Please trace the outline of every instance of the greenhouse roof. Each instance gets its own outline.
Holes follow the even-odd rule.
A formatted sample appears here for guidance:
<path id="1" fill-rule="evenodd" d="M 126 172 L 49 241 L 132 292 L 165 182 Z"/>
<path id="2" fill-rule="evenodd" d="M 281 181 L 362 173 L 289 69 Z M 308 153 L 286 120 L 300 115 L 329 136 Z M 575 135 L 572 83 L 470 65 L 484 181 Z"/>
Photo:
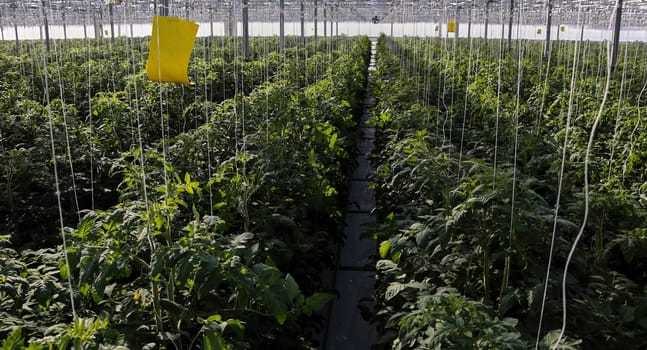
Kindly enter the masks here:
<path id="1" fill-rule="evenodd" d="M 508 17 L 511 0 L 467 0 L 461 1 L 439 0 L 317 0 L 318 20 L 328 20 L 369 22 L 375 19 L 382 22 L 438 22 L 452 19 L 482 21 L 489 12 L 490 21 L 495 22 Z M 0 0 L 0 21 L 27 25 L 41 22 L 43 2 L 47 7 L 51 23 L 82 23 L 93 17 L 107 18 L 109 3 L 113 2 L 113 15 L 115 21 L 125 23 L 148 21 L 153 14 L 156 5 L 161 4 L 162 0 L 115 0 L 93 1 L 85 0 Z M 562 23 L 585 23 L 595 25 L 606 26 L 611 18 L 616 1 L 606 0 L 552 0 L 553 16 Z M 169 0 L 169 14 L 193 19 L 220 21 L 231 16 L 239 20 L 243 1 L 221 0 Z M 530 24 L 540 24 L 545 21 L 547 0 L 515 0 L 514 7 L 515 21 Z M 250 20 L 269 22 L 279 21 L 279 0 L 249 0 L 249 10 Z M 624 0 L 623 11 L 624 24 L 628 26 L 640 26 L 647 23 L 647 0 Z M 285 0 L 285 17 L 287 21 L 299 21 L 301 14 L 301 0 Z M 311 21 L 314 17 L 315 0 L 304 0 L 305 18 Z M 582 15 L 578 22 L 578 13 L 580 9 Z"/>

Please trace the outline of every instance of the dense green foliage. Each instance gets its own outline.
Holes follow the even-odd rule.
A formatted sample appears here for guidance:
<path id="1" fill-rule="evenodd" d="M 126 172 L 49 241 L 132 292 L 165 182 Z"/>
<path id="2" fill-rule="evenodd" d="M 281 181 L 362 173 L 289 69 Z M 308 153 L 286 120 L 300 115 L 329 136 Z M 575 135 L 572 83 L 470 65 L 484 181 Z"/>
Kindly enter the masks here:
<path id="1" fill-rule="evenodd" d="M 0 172 L 0 345 L 3 349 L 88 348 L 313 349 L 317 345 L 312 336 L 323 324 L 316 311 L 333 297 L 321 285 L 321 271 L 335 267 L 331 244 L 343 240 L 342 218 L 366 82 L 370 43 L 367 38 L 337 38 L 303 44 L 291 37 L 285 54 L 278 53 L 277 38 L 255 38 L 250 59 L 239 58 L 240 43 L 224 38 L 200 38 L 190 64 L 191 86 L 147 82 L 143 69 L 148 47 L 146 39 L 121 39 L 113 46 L 104 41 L 60 40 L 49 55 L 38 42 L 0 45 Z M 584 215 L 584 166 L 589 135 L 604 95 L 607 58 L 605 44 L 557 42 L 548 61 L 538 43 L 519 41 L 509 52 L 497 41 L 382 37 L 379 41 L 373 93 L 377 101 L 371 122 L 376 126 L 376 148 L 372 155 L 377 222 L 370 233 L 380 241 L 372 319 L 382 333 L 376 349 L 520 349 L 553 347 L 562 324 L 561 291 L 564 265 Z M 622 44 L 618 68 L 610 76 L 609 95 L 591 148 L 589 215 L 566 280 L 567 306 L 566 334 L 559 349 L 644 349 L 647 345 L 647 201 L 646 134 L 647 48 L 644 44 Z M 540 335 L 538 331 L 550 248 L 554 246 Z M 64 230 L 60 228 L 54 164 L 57 168 Z"/>
<path id="2" fill-rule="evenodd" d="M 3 348 L 97 348 L 101 346 L 134 348 L 273 349 L 303 349 L 315 347 L 307 334 L 321 326 L 315 312 L 333 296 L 322 289 L 319 273 L 334 264 L 330 243 L 342 240 L 342 211 L 353 154 L 356 126 L 366 81 L 370 43 L 367 38 L 339 38 L 288 48 L 284 55 L 272 52 L 276 39 L 257 39 L 251 60 L 245 61 L 231 53 L 239 51 L 234 43 L 220 38 L 204 39 L 194 52 L 190 74 L 196 85 L 184 86 L 147 82 L 143 70 L 146 41 L 125 40 L 114 47 L 102 42 L 62 41 L 56 56 L 45 57 L 37 45 L 30 46 L 31 54 L 0 54 L 0 64 L 7 73 L 0 82 L 11 91 L 0 100 L 0 128 L 3 148 L 0 173 L 2 230 L 10 234 L 2 239 L 0 262 L 0 336 Z M 61 243 L 49 137 L 50 124 L 57 157 L 69 264 L 65 260 Z M 43 99 L 44 91 L 42 62 L 47 62 L 49 99 Z M 72 282 L 76 314 L 74 320 L 66 279 Z"/>
<path id="3" fill-rule="evenodd" d="M 535 346 L 554 218 L 569 101 L 574 42 L 560 42 L 553 48 L 550 63 L 541 57 L 541 43 L 520 42 L 499 61 L 499 41 L 428 39 L 394 39 L 382 37 L 378 45 L 378 63 L 373 93 L 378 101 L 372 122 L 379 128 L 373 159 L 377 165 L 375 177 L 378 223 L 373 234 L 381 240 L 375 319 L 382 327 L 381 347 L 400 349 L 523 349 Z M 644 96 L 647 73 L 645 44 L 624 44 L 617 69 L 613 73 L 607 104 L 591 150 L 590 179 L 590 215 L 567 278 L 568 314 L 566 336 L 560 348 L 609 349 L 643 349 L 647 344 L 647 263 L 645 225 L 647 218 L 644 148 L 647 133 L 642 126 L 647 115 Z M 554 252 L 541 336 L 540 349 L 552 347 L 562 323 L 561 286 L 565 261 L 582 220 L 584 208 L 583 167 L 588 137 L 603 95 L 606 69 L 606 44 L 590 42 L 579 45 L 574 92 Z"/>
<path id="4" fill-rule="evenodd" d="M 200 39 L 192 58 L 189 74 L 195 85 L 158 85 L 146 79 L 144 68 L 148 47 L 147 40 L 122 38 L 113 46 L 107 41 L 56 41 L 56 48 L 47 58 L 40 42 L 25 42 L 19 55 L 14 54 L 12 45 L 4 43 L 5 52 L 0 54 L 0 66 L 5 73 L 0 78 L 3 93 L 0 99 L 0 127 L 4 151 L 0 155 L 0 191 L 7 195 L 0 197 L 0 216 L 8 218 L 0 222 L 0 230 L 11 233 L 14 245 L 34 248 L 51 245 L 56 241 L 57 213 L 53 174 L 47 163 L 51 157 L 49 131 L 46 127 L 48 112 L 54 119 L 54 137 L 60 172 L 62 198 L 66 223 L 78 221 L 77 211 L 94 208 L 106 209 L 117 203 L 119 194 L 115 189 L 122 179 L 113 175 L 114 160 L 139 142 L 140 136 L 144 145 L 158 142 L 162 136 L 173 137 L 202 125 L 223 101 L 241 93 L 247 95 L 258 85 L 280 74 L 280 78 L 294 82 L 299 89 L 324 77 L 327 67 L 349 48 L 340 46 L 344 39 L 309 43 L 307 47 L 296 46 L 296 37 L 290 41 L 294 44 L 283 57 L 274 50 L 279 40 L 260 38 L 252 42 L 251 60 L 245 62 L 239 55 L 239 45 L 228 38 Z M 44 65 L 47 59 L 48 99 L 45 93 Z"/>

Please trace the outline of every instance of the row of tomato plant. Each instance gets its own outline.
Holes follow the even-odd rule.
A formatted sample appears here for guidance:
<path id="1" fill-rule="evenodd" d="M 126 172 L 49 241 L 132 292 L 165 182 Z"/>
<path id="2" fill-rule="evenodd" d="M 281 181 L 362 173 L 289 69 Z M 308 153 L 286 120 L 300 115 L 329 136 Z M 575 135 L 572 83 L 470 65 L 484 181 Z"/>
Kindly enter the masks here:
<path id="1" fill-rule="evenodd" d="M 13 50 L 13 46 L 5 43 L 0 54 L 0 65 L 4 74 L 0 79 L 3 94 L 0 98 L 0 127 L 4 151 L 0 155 L 0 190 L 7 195 L 0 198 L 1 231 L 12 232 L 15 245 L 35 248 L 53 244 L 57 239 L 56 231 L 57 211 L 53 174 L 48 163 L 50 156 L 48 114 L 54 118 L 54 136 L 59 164 L 62 197 L 66 222 L 78 221 L 77 212 L 84 209 L 107 208 L 117 203 L 120 178 L 112 174 L 113 160 L 141 140 L 146 145 L 157 141 L 164 135 L 168 138 L 191 130 L 204 123 L 223 101 L 239 94 L 249 95 L 255 87 L 268 80 L 274 80 L 277 75 L 302 87 L 315 82 L 325 75 L 325 69 L 346 50 L 343 39 L 329 41 L 329 45 L 309 41 L 306 46 L 300 45 L 297 38 L 290 38 L 285 55 L 278 54 L 273 48 L 277 38 L 257 38 L 252 41 L 250 59 L 244 60 L 234 53 L 240 52 L 240 43 L 229 38 L 199 38 L 191 61 L 189 75 L 195 84 L 190 85 L 170 84 L 160 85 L 147 80 L 144 70 L 149 43 L 144 38 L 121 38 L 113 44 L 108 41 L 62 40 L 56 42 L 57 49 L 47 55 L 41 42 L 24 42 L 18 55 Z M 44 61 L 47 67 L 49 106 L 46 101 Z"/>
<path id="2" fill-rule="evenodd" d="M 373 319 L 382 329 L 377 348 L 522 349 L 533 347 L 538 337 L 540 349 L 552 348 L 562 325 L 562 283 L 564 266 L 584 213 L 584 165 L 588 136 L 605 91 L 606 43 L 579 43 L 575 57 L 575 42 L 559 42 L 552 50 L 550 62 L 542 56 L 542 43 L 520 41 L 507 53 L 498 41 L 403 38 L 379 38 L 376 79 L 372 89 L 377 101 L 372 121 L 378 129 L 373 159 L 376 165 L 375 182 L 378 221 L 372 234 L 380 240 L 377 289 Z M 643 272 L 647 261 L 647 212 L 644 152 L 645 92 L 647 65 L 644 43 L 623 43 L 617 68 L 612 73 L 608 100 L 590 153 L 590 214 L 566 279 L 567 312 L 566 335 L 559 349 L 644 348 L 647 344 L 647 275 Z M 554 220 L 570 93 L 573 95 L 559 210 Z M 557 229 L 543 314 L 542 305 L 553 228 Z M 571 88 L 571 73 L 575 61 L 577 75 Z M 540 316 L 544 319 L 538 335 Z"/>
<path id="3" fill-rule="evenodd" d="M 334 255 L 329 244 L 342 239 L 342 211 L 353 154 L 355 131 L 366 81 L 370 47 L 368 38 L 344 38 L 293 49 L 276 58 L 282 65 L 245 95 L 241 92 L 221 102 L 195 103 L 208 118 L 185 130 L 145 140 L 140 148 L 138 137 L 122 142 L 133 129 L 118 126 L 120 120 L 147 120 L 134 129 L 161 124 L 154 112 L 150 120 L 142 116 L 150 112 L 134 103 L 157 99 L 156 85 L 144 83 L 141 72 L 123 77 L 128 81 L 138 80 L 139 98 L 133 101 L 127 91 L 121 100 L 118 92 L 97 93 L 94 98 L 108 98 L 106 110 L 119 111 L 102 120 L 116 126 L 110 130 L 93 127 L 94 154 L 107 169 L 104 176 L 119 179 L 116 187 L 103 189 L 118 194 L 117 204 L 104 208 L 84 209 L 77 228 L 66 227 L 67 255 L 60 245 L 50 248 L 16 250 L 14 237 L 3 236 L 0 289 L 3 346 L 7 348 L 90 348 L 113 347 L 150 349 L 181 348 L 227 349 L 236 348 L 298 349 L 316 348 L 310 333 L 321 327 L 322 320 L 314 313 L 333 296 L 322 289 L 320 271 L 333 266 Z M 3 156 L 29 146 L 42 157 L 15 156 L 15 160 L 37 164 L 43 186 L 52 187 L 52 169 L 41 128 L 47 124 L 43 108 L 50 107 L 57 130 L 56 147 L 65 155 L 60 129 L 74 125 L 76 135 L 88 134 L 86 120 L 70 112 L 63 126 L 60 110 L 76 108 L 68 102 L 53 101 L 49 107 L 34 102 L 32 109 L 19 109 L 13 114 L 29 120 L 36 144 L 25 142 L 8 147 L 8 130 L 20 123 L 3 123 Z M 87 161 L 87 153 L 73 148 L 72 161 Z M 44 194 L 25 191 L 25 195 L 36 197 Z M 25 183 L 14 178 L 13 187 Z M 162 89 L 170 91 L 177 87 L 164 85 Z M 67 159 L 61 155 L 59 170 Z"/>

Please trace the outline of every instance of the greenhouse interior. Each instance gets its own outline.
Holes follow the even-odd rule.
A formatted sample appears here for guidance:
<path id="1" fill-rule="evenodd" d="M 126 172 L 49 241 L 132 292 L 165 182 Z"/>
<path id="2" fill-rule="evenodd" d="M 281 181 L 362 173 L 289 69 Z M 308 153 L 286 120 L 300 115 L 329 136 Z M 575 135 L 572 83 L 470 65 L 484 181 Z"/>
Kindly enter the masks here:
<path id="1" fill-rule="evenodd" d="M 319 349 L 323 350 L 488 349 L 647 349 L 647 130 L 647 0 L 104 0 L 0 0 L 0 349 Z"/>

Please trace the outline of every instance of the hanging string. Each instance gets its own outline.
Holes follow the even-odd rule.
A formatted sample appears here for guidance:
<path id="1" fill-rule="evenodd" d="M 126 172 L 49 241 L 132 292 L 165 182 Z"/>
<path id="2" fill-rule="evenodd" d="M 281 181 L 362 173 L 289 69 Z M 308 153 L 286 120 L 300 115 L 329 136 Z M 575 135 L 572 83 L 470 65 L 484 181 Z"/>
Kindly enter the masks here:
<path id="1" fill-rule="evenodd" d="M 0 35 L 1 41 L 5 42 L 4 29 L 4 25 L 2 20 L 3 18 L 1 14 L 0 17 Z"/>
<path id="2" fill-rule="evenodd" d="M 245 58 L 243 58 L 242 66 L 240 70 L 241 84 L 241 121 L 241 129 L 242 133 L 241 138 L 242 142 L 241 149 L 242 154 L 246 159 L 246 116 L 245 114 L 246 110 L 245 108 L 246 104 L 245 83 L 245 79 L 244 68 L 246 64 Z M 246 182 L 246 166 L 247 162 L 245 159 L 242 163 L 242 171 L 243 177 Z M 252 53 L 248 47 L 248 54 L 251 56 Z M 248 231 L 249 227 L 245 227 L 245 231 Z M 251 5 L 247 4 L 248 8 Z M 248 32 L 249 35 L 249 29 Z"/>
<path id="3" fill-rule="evenodd" d="M 142 125 L 140 116 L 139 93 L 138 89 L 137 78 L 134 76 L 132 80 L 133 84 L 133 89 L 135 108 L 134 107 L 137 125 L 137 139 L 139 150 L 139 161 L 141 166 L 142 190 L 145 208 L 147 215 L 148 232 L 147 237 L 151 252 L 151 256 L 155 249 L 155 244 L 151 237 L 151 235 L 149 205 L 147 189 L 147 176 L 145 166 L 145 151 L 143 143 L 143 139 L 141 131 Z M 137 71 L 135 51 L 133 38 L 127 42 L 130 42 L 128 52 L 133 56 L 131 61 L 133 72 Z"/>
<path id="4" fill-rule="evenodd" d="M 64 97 L 64 90 L 61 72 L 62 68 L 59 61 L 59 57 L 57 47 L 57 40 L 52 40 L 53 44 L 52 46 L 54 58 L 55 58 L 58 81 L 59 89 L 59 93 L 61 104 L 61 114 L 63 121 L 66 151 L 66 156 L 69 165 L 75 209 L 77 216 L 79 222 L 81 220 L 79 203 L 78 198 L 76 182 L 75 178 L 76 178 L 73 164 L 67 121 L 66 105 Z M 49 8 L 45 7 L 45 15 L 48 16 L 54 12 L 51 9 L 51 3 L 49 3 Z M 47 67 L 45 67 L 45 74 L 47 74 Z"/>
<path id="5" fill-rule="evenodd" d="M 94 183 L 94 130 L 93 111 L 92 96 L 91 73 L 91 64 L 92 60 L 91 51 L 90 41 L 86 36 L 85 40 L 87 49 L 87 95 L 88 101 L 89 123 L 89 138 L 90 182 L 91 210 L 95 210 Z M 85 22 L 85 16 L 84 19 Z"/>
<path id="6" fill-rule="evenodd" d="M 466 81 L 464 99 L 462 120 L 460 142 L 459 156 L 458 161 L 457 180 L 457 184 L 460 184 L 461 178 L 461 171 L 463 154 L 464 140 L 466 125 L 467 114 L 469 94 L 469 90 L 471 82 L 472 61 L 473 37 L 470 36 L 469 45 L 468 65 L 466 77 Z M 475 80 L 478 79 L 478 75 L 475 76 Z M 478 56 L 477 59 L 478 62 Z"/>
<path id="7" fill-rule="evenodd" d="M 423 87 L 423 105 L 425 108 L 426 114 L 425 127 L 429 127 L 430 117 L 431 112 L 429 106 L 430 102 L 431 86 L 431 64 L 432 60 L 431 60 L 433 40 L 431 36 L 425 36 L 425 49 L 423 57 L 424 57 Z"/>
<path id="8" fill-rule="evenodd" d="M 161 136 L 164 183 L 164 205 L 168 207 L 169 188 L 166 147 L 166 125 L 164 119 L 164 106 L 163 85 L 161 81 L 158 82 L 159 99 Z M 158 21 L 156 27 L 157 33 L 156 37 L 157 41 L 157 54 L 158 60 L 157 64 L 158 72 L 158 76 L 161 77 L 161 55 L 160 32 L 158 17 L 154 20 Z M 170 217 L 167 210 L 166 215 L 167 223 L 167 232 L 168 236 L 167 238 L 169 245 L 171 242 L 171 232 Z"/>
<path id="9" fill-rule="evenodd" d="M 139 152 L 139 160 L 141 167 L 142 186 L 145 211 L 146 211 L 146 238 L 149 245 L 150 251 L 151 267 L 152 265 L 156 250 L 156 244 L 152 236 L 151 219 L 151 215 L 148 198 L 147 189 L 147 176 L 145 168 L 145 151 L 143 143 L 143 138 L 141 132 L 142 125 L 140 115 L 140 110 L 138 92 L 137 78 L 133 77 L 133 87 L 135 98 L 135 112 L 137 123 L 137 132 Z M 159 308 L 155 307 L 154 306 L 153 311 L 155 319 L 157 332 L 161 332 L 163 329 L 163 325 Z M 154 303 L 157 305 L 159 298 L 158 282 L 153 277 L 150 280 Z M 132 52 L 132 58 L 133 72 L 137 71 L 133 40 L 130 40 L 131 46 L 129 52 Z M 158 57 L 160 57 L 159 52 L 158 53 Z M 166 169 L 165 163 L 164 168 Z"/>
<path id="10" fill-rule="evenodd" d="M 637 109 L 636 107 L 637 113 L 636 124 L 632 130 L 630 137 L 630 148 L 627 156 L 624 161 L 623 166 L 622 179 L 624 184 L 624 179 L 627 168 L 628 163 L 630 158 L 633 153 L 634 145 L 634 138 L 635 134 L 641 125 L 642 123 L 641 109 L 642 109 L 641 103 L 643 94 L 647 91 L 647 80 L 646 78 L 644 83 L 640 92 L 637 98 Z"/>
<path id="11" fill-rule="evenodd" d="M 608 55 L 606 82 L 601 104 L 591 129 L 585 155 L 584 168 L 584 179 L 585 201 L 584 215 L 582 221 L 579 231 L 568 254 L 563 273 L 562 288 L 562 306 L 563 310 L 562 319 L 562 327 L 558 338 L 554 345 L 553 350 L 557 350 L 565 332 L 567 319 L 567 307 L 566 290 L 567 288 L 566 281 L 570 264 L 578 244 L 583 235 L 588 221 L 590 196 L 589 189 L 589 181 L 588 177 L 589 173 L 590 155 L 596 131 L 601 119 L 608 98 L 612 75 L 612 67 L 610 57 Z M 611 22 L 618 10 L 620 0 L 616 0 L 616 4 L 611 15 Z M 611 41 L 607 46 L 607 54 L 610 50 Z M 610 22 L 609 30 L 612 24 Z"/>
<path id="12" fill-rule="evenodd" d="M 622 75 L 617 102 L 617 110 L 615 123 L 614 132 L 612 139 L 611 154 L 608 163 L 608 180 L 611 180 L 613 160 L 614 162 L 615 151 L 619 135 L 618 135 L 620 127 L 621 111 L 622 102 L 624 90 L 625 80 L 627 71 L 628 53 L 628 49 L 629 45 L 625 45 L 624 58 L 622 71 Z"/>
<path id="13" fill-rule="evenodd" d="M 268 59 L 269 53 L 268 47 L 267 36 L 263 36 L 263 45 L 264 55 L 263 53 L 264 67 L 262 73 L 266 82 L 269 81 L 269 63 Z M 269 90 L 265 88 L 265 104 L 264 108 L 265 130 L 265 134 L 266 142 L 269 143 L 269 137 L 270 139 L 269 132 Z M 299 56 L 297 52 L 296 58 L 297 56 L 297 60 Z"/>
<path id="14" fill-rule="evenodd" d="M 48 122 L 50 141 L 51 152 L 55 185 L 55 193 L 57 200 L 59 218 L 60 230 L 63 246 L 63 253 L 66 267 L 68 272 L 67 275 L 67 282 L 73 319 L 76 320 L 77 316 L 74 299 L 74 295 L 72 283 L 71 270 L 68 254 L 67 241 L 65 234 L 62 204 L 58 171 L 57 160 L 54 137 L 54 122 L 51 110 L 49 90 L 48 65 L 48 56 L 46 52 L 43 52 L 43 66 L 44 88 L 46 107 L 46 111 Z"/>
<path id="15" fill-rule="evenodd" d="M 503 47 L 504 33 L 503 26 L 502 24 L 501 36 L 499 40 L 498 74 L 497 83 L 497 98 L 496 107 L 495 130 L 494 152 L 493 167 L 493 177 L 492 181 L 493 193 L 496 189 L 497 174 L 498 160 L 498 150 L 499 128 L 501 105 L 502 76 Z M 503 5 L 501 2 L 499 11 L 500 19 L 501 23 L 503 23 Z"/>
<path id="16" fill-rule="evenodd" d="M 208 179 L 212 179 L 212 166 L 211 145 L 210 130 L 209 126 L 210 122 L 209 118 L 210 114 L 208 107 L 210 103 L 207 91 L 208 87 L 208 74 L 207 74 L 209 63 L 207 59 L 207 51 L 209 51 L 207 45 L 207 39 L 203 37 L 203 43 L 204 51 L 203 49 L 204 69 L 203 75 L 204 81 L 204 116 L 205 120 L 204 124 L 205 128 L 207 145 L 207 158 L 208 164 L 207 168 L 208 172 Z M 213 209 L 213 193 L 212 186 L 209 186 L 209 204 L 210 216 L 214 216 Z"/>
<path id="17" fill-rule="evenodd" d="M 542 120 L 544 110 L 549 80 L 551 69 L 552 55 L 552 51 L 550 47 L 550 42 L 545 44 L 549 46 L 546 50 L 547 54 L 547 62 L 545 67 L 544 82 L 542 90 L 541 98 L 540 103 L 540 107 L 537 113 L 535 134 L 539 135 L 541 123 L 541 118 Z M 543 54 L 541 57 L 543 58 Z"/>
<path id="18" fill-rule="evenodd" d="M 239 85 L 238 76 L 239 72 L 238 61 L 239 58 L 238 53 L 238 47 L 239 43 L 237 35 L 233 37 L 234 46 L 233 57 L 234 85 L 234 131 L 235 153 L 235 159 L 234 166 L 236 175 L 239 175 L 239 171 L 238 162 L 240 152 L 239 148 L 238 127 L 239 129 L 237 99 L 238 101 Z M 236 3 L 238 2 L 233 2 L 233 10 L 235 14 L 237 12 Z M 241 45 L 241 50 L 245 50 L 244 49 Z"/>
<path id="19" fill-rule="evenodd" d="M 466 128 L 466 121 L 468 105 L 468 94 L 470 85 L 471 83 L 470 74 L 474 69 L 474 81 L 478 81 L 480 70 L 480 55 L 481 53 L 479 45 L 476 46 L 476 56 L 473 61 L 472 56 L 473 46 L 475 38 L 471 34 L 467 34 L 470 38 L 467 81 L 465 92 L 465 98 L 463 109 L 463 119 L 461 131 L 461 141 L 460 146 L 458 167 L 457 176 L 457 184 L 459 184 L 462 177 L 461 174 L 463 150 L 464 146 L 464 136 Z M 465 283 L 464 288 L 468 288 L 468 285 L 471 278 L 472 261 L 473 257 L 471 255 L 467 266 Z M 474 6 L 471 2 L 469 6 Z"/>
<path id="20" fill-rule="evenodd" d="M 445 96 L 447 88 L 446 83 L 445 74 L 442 74 L 442 79 L 439 79 L 439 85 L 442 81 L 441 95 L 439 93 L 437 105 L 439 107 L 437 111 L 438 121 L 441 117 L 441 108 L 445 114 L 444 116 L 442 126 L 442 138 L 441 147 L 444 148 L 446 144 L 446 126 L 448 117 L 447 112 L 448 108 L 445 102 Z M 441 42 L 441 52 L 445 54 L 441 58 L 445 57 L 444 62 L 443 72 L 447 71 L 449 63 L 449 54 L 447 48 L 447 41 L 448 33 L 446 33 Z M 443 23 L 447 24 L 448 18 L 447 13 L 447 9 L 445 0 L 443 0 L 443 10 L 442 15 L 443 19 Z"/>
<path id="21" fill-rule="evenodd" d="M 221 47 L 220 49 L 222 61 L 220 62 L 221 64 L 222 70 L 221 74 L 222 90 L 222 102 L 223 100 L 223 103 L 227 96 L 226 89 L 225 77 L 226 75 L 226 65 L 227 59 L 226 54 L 227 56 L 226 47 L 226 38 L 224 32 L 221 38 Z"/>
<path id="22" fill-rule="evenodd" d="M 450 76 L 452 77 L 451 81 L 450 92 L 450 108 L 445 108 L 446 114 L 447 112 L 446 118 L 449 118 L 449 127 L 448 148 L 448 157 L 452 158 L 451 157 L 453 148 L 451 147 L 453 139 L 452 137 L 453 133 L 454 112 L 453 108 L 454 104 L 456 79 L 457 72 L 456 71 L 456 66 L 460 64 L 460 55 L 457 55 L 457 51 L 459 44 L 458 31 L 459 33 L 458 22 L 459 7 L 458 3 L 455 3 L 455 16 L 454 20 L 455 24 L 454 33 L 454 38 L 452 44 L 452 50 L 451 59 L 456 63 L 451 65 L 451 71 Z M 447 60 L 449 65 L 449 58 L 448 60 Z"/>
<path id="23" fill-rule="evenodd" d="M 564 127 L 565 133 L 562 148 L 562 154 L 558 179 L 557 194 L 554 212 L 550 246 L 542 299 L 535 349 L 538 349 L 541 336 L 541 332 L 545 310 L 548 289 L 549 285 L 552 262 L 557 234 L 557 230 L 563 183 L 568 144 L 571 126 L 570 126 L 573 110 L 575 95 L 575 87 L 577 80 L 578 59 L 579 55 L 579 47 L 582 41 L 575 41 L 574 46 L 573 63 L 570 83 L 568 109 L 566 117 L 566 123 Z M 581 7 L 581 0 L 578 1 L 578 10 L 577 25 L 580 25 Z"/>
<path id="24" fill-rule="evenodd" d="M 520 98 L 521 84 L 523 72 L 524 46 L 520 44 L 519 31 L 522 24 L 518 19 L 516 37 L 517 35 L 517 41 L 518 59 L 517 63 L 518 67 L 517 74 L 517 83 L 515 99 L 514 128 L 514 136 L 513 167 L 512 181 L 510 220 L 508 242 L 510 249 L 514 241 L 515 221 L 516 188 L 517 180 L 517 161 L 519 145 L 518 143 L 519 133 L 520 104 L 521 104 Z M 511 256 L 506 254 L 504 261 L 504 274 L 500 294 L 503 295 L 508 287 L 510 275 L 511 263 Z M 524 4 L 523 0 L 522 0 L 519 8 L 519 12 L 523 12 Z"/>
<path id="25" fill-rule="evenodd" d="M 421 59 L 420 58 L 420 41 L 415 35 L 410 39 L 413 43 L 412 66 L 412 75 L 419 76 L 420 69 L 419 68 Z M 416 84 L 416 90 L 415 94 L 416 98 L 416 104 L 420 103 L 420 84 Z"/>

